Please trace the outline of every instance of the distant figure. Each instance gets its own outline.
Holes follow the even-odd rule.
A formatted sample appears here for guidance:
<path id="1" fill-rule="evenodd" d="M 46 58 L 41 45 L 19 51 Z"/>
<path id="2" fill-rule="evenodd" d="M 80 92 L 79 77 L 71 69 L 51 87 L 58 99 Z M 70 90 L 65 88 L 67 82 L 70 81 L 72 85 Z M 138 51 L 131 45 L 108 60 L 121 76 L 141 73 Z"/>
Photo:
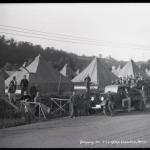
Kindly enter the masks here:
<path id="1" fill-rule="evenodd" d="M 114 101 L 111 95 L 110 91 L 108 91 L 106 99 L 108 108 L 109 111 L 111 116 L 115 115 L 114 114 L 113 109 L 114 111 Z"/>
<path id="2" fill-rule="evenodd" d="M 112 80 L 111 84 L 114 85 L 116 83 Z"/>
<path id="3" fill-rule="evenodd" d="M 34 83 L 33 83 L 31 87 L 30 88 L 29 92 L 32 100 L 34 101 L 34 99 L 37 93 L 37 88 Z"/>
<path id="4" fill-rule="evenodd" d="M 24 77 L 21 81 L 20 85 L 21 89 L 21 95 L 23 95 L 24 91 L 27 91 L 28 87 L 28 80 L 26 79 L 26 75 L 24 75 Z"/>
<path id="5" fill-rule="evenodd" d="M 145 106 L 146 103 L 146 97 L 145 86 L 143 85 L 142 84 L 141 93 L 144 103 Z"/>
<path id="6" fill-rule="evenodd" d="M 89 116 L 87 115 L 89 115 L 90 101 L 90 93 L 88 91 L 84 94 L 84 98 L 85 108 L 85 115 Z"/>
<path id="7" fill-rule="evenodd" d="M 16 77 L 14 76 L 12 81 L 10 83 L 8 89 L 8 97 L 10 102 L 16 102 L 16 100 L 15 93 L 17 88 L 17 84 Z"/>
<path id="8" fill-rule="evenodd" d="M 86 86 L 86 88 L 89 93 L 90 90 L 90 86 L 91 78 L 89 77 L 89 73 L 85 79 L 84 79 Z"/>
<path id="9" fill-rule="evenodd" d="M 76 103 L 76 95 L 74 90 L 70 98 L 70 117 L 72 118 L 76 116 L 77 112 L 77 110 L 76 106 L 77 108 Z"/>
<path id="10" fill-rule="evenodd" d="M 34 99 L 34 102 L 41 102 L 41 96 L 39 91 L 38 90 Z"/>
<path id="11" fill-rule="evenodd" d="M 128 104 L 128 112 L 132 111 L 131 110 L 131 98 L 130 98 L 128 89 L 126 87 L 125 92 L 125 96 L 127 96 L 123 99 L 122 100 L 122 107 L 123 107 L 126 105 L 124 104 L 127 100 Z"/>
<path id="12" fill-rule="evenodd" d="M 132 88 L 136 86 L 136 84 L 134 83 L 136 83 L 135 80 L 136 79 L 131 79 L 130 89 L 131 88 Z"/>
<path id="13" fill-rule="evenodd" d="M 115 84 L 119 85 L 120 84 L 120 80 L 119 79 L 115 81 Z"/>
<path id="14" fill-rule="evenodd" d="M 40 92 L 38 91 L 36 94 L 35 99 L 34 97 L 34 102 L 41 102 Z M 38 116 L 39 114 L 39 105 L 35 105 L 35 116 Z"/>
<path id="15" fill-rule="evenodd" d="M 122 84 L 123 82 L 123 78 L 121 76 L 119 79 L 119 84 Z"/>
<path id="16" fill-rule="evenodd" d="M 23 100 L 27 102 L 31 100 L 31 98 L 27 93 L 27 91 L 24 91 L 24 93 L 22 97 L 21 96 L 21 100 Z"/>

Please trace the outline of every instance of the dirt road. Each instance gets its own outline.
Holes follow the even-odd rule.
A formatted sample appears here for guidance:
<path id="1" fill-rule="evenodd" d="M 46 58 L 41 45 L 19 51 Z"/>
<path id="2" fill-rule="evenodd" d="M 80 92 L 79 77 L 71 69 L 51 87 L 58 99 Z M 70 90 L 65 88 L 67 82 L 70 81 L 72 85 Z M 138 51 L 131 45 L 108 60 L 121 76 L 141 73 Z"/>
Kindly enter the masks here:
<path id="1" fill-rule="evenodd" d="M 48 148 L 60 147 L 64 148 L 95 147 L 150 147 L 150 108 L 147 108 L 145 112 L 138 112 L 134 111 L 130 113 L 119 113 L 112 117 L 107 117 L 101 114 L 90 116 L 84 116 L 73 118 L 69 118 L 69 117 L 52 120 L 44 122 L 27 125 L 17 127 L 13 127 L 5 129 L 0 129 L 0 147 L 7 148 L 45 148 L 50 147 Z"/>

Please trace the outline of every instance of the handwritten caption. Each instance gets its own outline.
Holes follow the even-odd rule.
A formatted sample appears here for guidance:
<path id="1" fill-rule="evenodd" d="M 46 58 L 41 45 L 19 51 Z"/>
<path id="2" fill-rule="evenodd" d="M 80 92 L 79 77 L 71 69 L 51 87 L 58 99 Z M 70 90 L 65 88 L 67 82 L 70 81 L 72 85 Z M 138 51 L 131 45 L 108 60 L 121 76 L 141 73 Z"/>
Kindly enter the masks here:
<path id="1" fill-rule="evenodd" d="M 126 140 L 128 141 L 124 140 L 104 140 L 100 141 L 98 140 L 92 141 L 84 140 L 80 140 L 80 144 L 88 145 L 101 144 L 143 144 L 148 143 L 146 141 L 142 140 Z"/>

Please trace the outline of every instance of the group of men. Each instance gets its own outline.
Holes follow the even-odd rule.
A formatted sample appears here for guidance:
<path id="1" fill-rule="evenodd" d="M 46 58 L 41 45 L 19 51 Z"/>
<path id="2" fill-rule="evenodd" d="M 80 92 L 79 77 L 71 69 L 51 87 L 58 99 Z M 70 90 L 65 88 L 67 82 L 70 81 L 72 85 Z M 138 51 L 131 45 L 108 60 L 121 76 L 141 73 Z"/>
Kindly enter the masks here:
<path id="1" fill-rule="evenodd" d="M 134 77 L 132 75 L 125 77 L 121 77 L 117 80 L 114 82 L 112 80 L 112 84 L 119 84 L 126 85 L 130 87 L 134 87 L 137 86 L 137 85 L 139 82 L 144 80 L 144 78 L 139 74 Z"/>
<path id="2" fill-rule="evenodd" d="M 79 115 L 80 108 L 78 107 L 82 106 L 82 110 L 83 110 L 85 115 L 89 115 L 89 107 L 90 91 L 90 87 L 91 79 L 89 75 L 89 73 L 85 78 L 84 80 L 86 88 L 86 92 L 83 94 L 76 94 L 76 93 L 74 90 L 70 98 L 70 117 L 72 118 L 78 115 Z M 81 105 L 81 101 L 83 102 Z"/>
<path id="3" fill-rule="evenodd" d="M 125 77 L 120 77 L 118 81 L 117 79 L 115 83 L 113 81 L 113 84 L 118 84 L 125 85 L 130 88 L 138 88 L 140 91 L 143 98 L 144 104 L 146 103 L 145 87 L 143 84 L 140 88 L 138 87 L 139 83 L 144 81 L 144 77 L 143 77 L 139 74 L 134 77 L 132 75 Z M 126 101 L 128 104 L 128 112 L 132 111 L 131 110 L 131 99 L 129 93 L 129 89 L 126 88 L 125 91 L 125 96 L 127 96 L 123 99 L 122 100 L 122 106 L 124 107 Z"/>
<path id="4" fill-rule="evenodd" d="M 29 82 L 27 78 L 26 79 L 26 75 L 24 75 L 24 76 L 20 83 L 21 94 L 21 98 L 20 98 L 21 100 L 26 99 L 30 99 L 28 100 L 34 101 L 35 98 L 37 94 L 38 93 L 37 88 L 33 82 L 33 84 L 30 88 L 31 89 L 28 89 L 29 87 Z M 15 76 L 13 76 L 13 78 L 10 82 L 8 88 L 8 95 L 9 101 L 15 103 L 16 101 L 16 92 L 17 88 L 18 84 L 17 86 L 17 81 Z"/>
<path id="5" fill-rule="evenodd" d="M 78 93 L 78 95 L 74 90 L 70 98 L 70 116 L 71 118 L 81 115 L 89 115 L 89 106 L 90 96 L 88 92 L 86 92 L 83 94 L 79 93 L 81 94 Z"/>

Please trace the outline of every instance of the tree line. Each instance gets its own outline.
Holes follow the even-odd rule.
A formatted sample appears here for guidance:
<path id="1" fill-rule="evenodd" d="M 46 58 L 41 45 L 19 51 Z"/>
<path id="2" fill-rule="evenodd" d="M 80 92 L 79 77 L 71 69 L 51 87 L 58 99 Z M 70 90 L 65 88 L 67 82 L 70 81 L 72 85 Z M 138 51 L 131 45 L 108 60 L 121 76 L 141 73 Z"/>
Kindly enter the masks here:
<path id="1" fill-rule="evenodd" d="M 80 71 L 82 70 L 88 65 L 93 58 L 94 56 L 89 57 L 85 56 L 79 56 L 73 53 L 68 53 L 61 49 L 57 49 L 53 47 L 48 47 L 44 48 L 43 49 L 41 45 L 34 45 L 33 43 L 21 41 L 16 41 L 12 38 L 8 39 L 7 40 L 4 35 L 0 36 L 0 68 L 3 68 L 7 70 L 15 70 L 19 67 L 26 61 L 30 62 L 39 54 L 40 54 L 48 61 L 50 61 L 55 69 L 59 70 L 67 63 L 74 73 L 78 68 Z M 108 64 L 108 68 L 111 70 L 112 65 L 118 66 L 120 65 L 122 66 L 127 62 L 123 61 L 118 61 L 111 57 L 102 59 Z M 141 65 L 144 70 L 146 66 L 149 70 L 150 68 L 150 61 L 149 59 L 146 63 Z"/>
<path id="2" fill-rule="evenodd" d="M 53 47 L 46 47 L 45 49 L 40 46 L 42 45 L 35 45 L 29 42 L 27 42 L 21 41 L 17 42 L 12 38 L 8 39 L 7 40 L 3 34 L 1 37 L 0 35 L 0 68 L 4 68 L 3 67 L 7 70 L 14 70 L 18 68 L 20 66 L 26 61 L 31 61 L 39 54 L 40 54 L 48 61 L 50 61 L 55 69 L 59 70 L 67 63 L 72 70 L 75 71 L 78 69 L 82 70 L 89 62 L 91 59 L 89 56 L 88 59 L 81 59 L 81 57 L 77 55 L 72 53 L 68 53 L 60 49 L 60 50 Z"/>

